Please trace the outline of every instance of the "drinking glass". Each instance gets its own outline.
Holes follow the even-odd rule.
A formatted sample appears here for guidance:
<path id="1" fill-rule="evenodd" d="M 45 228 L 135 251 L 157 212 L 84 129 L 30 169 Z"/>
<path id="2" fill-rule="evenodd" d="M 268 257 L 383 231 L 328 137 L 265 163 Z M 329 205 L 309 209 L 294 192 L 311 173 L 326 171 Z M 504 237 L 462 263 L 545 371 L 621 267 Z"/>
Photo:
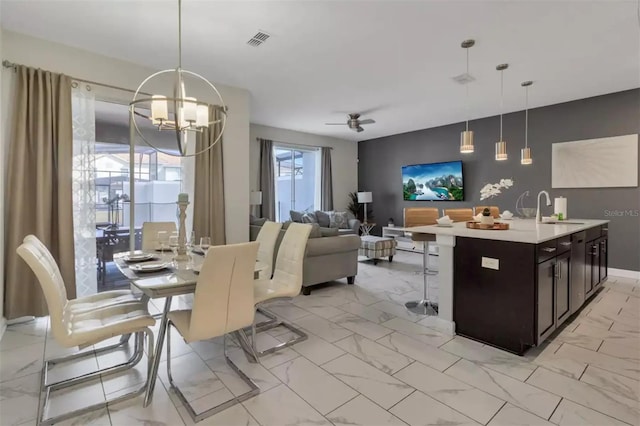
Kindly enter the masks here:
<path id="1" fill-rule="evenodd" d="M 195 236 L 195 231 L 191 231 L 189 235 L 189 237 L 187 243 L 188 248 L 190 251 L 193 250 L 194 247 L 196 243 Z"/>
<path id="2" fill-rule="evenodd" d="M 165 231 L 159 231 L 157 234 L 156 243 L 157 241 L 157 248 L 161 251 L 165 251 L 168 247 L 167 248 L 168 238 L 168 233 Z"/>
<path id="3" fill-rule="evenodd" d="M 209 237 L 201 237 L 200 240 L 200 246 L 206 257 L 207 252 L 211 245 L 211 238 Z"/>
<path id="4" fill-rule="evenodd" d="M 171 249 L 175 257 L 176 255 L 177 257 L 177 253 L 179 245 L 179 239 L 177 235 L 173 235 L 169 237 L 169 246 Z"/>

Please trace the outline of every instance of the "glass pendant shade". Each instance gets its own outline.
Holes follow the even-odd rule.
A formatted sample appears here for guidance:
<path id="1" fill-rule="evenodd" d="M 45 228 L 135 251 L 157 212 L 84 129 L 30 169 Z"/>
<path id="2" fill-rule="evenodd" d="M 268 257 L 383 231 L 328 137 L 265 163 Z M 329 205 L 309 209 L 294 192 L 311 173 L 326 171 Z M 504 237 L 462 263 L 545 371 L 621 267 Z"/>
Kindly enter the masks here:
<path id="1" fill-rule="evenodd" d="M 460 139 L 460 153 L 474 153 L 474 135 L 473 131 L 462 131 Z"/>
<path id="2" fill-rule="evenodd" d="M 495 160 L 499 161 L 503 161 L 508 159 L 506 142 L 504 141 L 500 141 L 495 144 Z"/>
<path id="3" fill-rule="evenodd" d="M 532 162 L 531 149 L 528 147 L 526 147 L 521 149 L 521 164 L 525 165 L 529 165 L 533 163 Z"/>

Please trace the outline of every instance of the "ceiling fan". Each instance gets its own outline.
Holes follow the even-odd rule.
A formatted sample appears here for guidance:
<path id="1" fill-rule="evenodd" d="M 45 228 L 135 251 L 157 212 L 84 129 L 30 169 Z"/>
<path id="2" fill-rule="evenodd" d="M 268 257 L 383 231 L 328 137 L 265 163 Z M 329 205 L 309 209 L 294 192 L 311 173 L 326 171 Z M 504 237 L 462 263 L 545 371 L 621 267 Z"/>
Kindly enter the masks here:
<path id="1" fill-rule="evenodd" d="M 360 115 L 359 113 L 352 113 L 348 114 L 349 118 L 346 123 L 324 123 L 327 125 L 346 125 L 352 130 L 357 132 L 361 132 L 364 130 L 360 125 L 367 124 L 372 124 L 376 122 L 372 119 L 367 119 L 361 120 L 359 119 Z"/>

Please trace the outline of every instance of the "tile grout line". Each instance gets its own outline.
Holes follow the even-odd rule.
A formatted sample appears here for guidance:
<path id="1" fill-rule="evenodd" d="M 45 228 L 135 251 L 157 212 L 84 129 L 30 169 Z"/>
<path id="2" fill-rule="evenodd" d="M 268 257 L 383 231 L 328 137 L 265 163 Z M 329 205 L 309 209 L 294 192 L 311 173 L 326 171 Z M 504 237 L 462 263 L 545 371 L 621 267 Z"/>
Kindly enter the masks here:
<path id="1" fill-rule="evenodd" d="M 546 420 L 550 420 L 553 416 L 561 403 L 565 398 L 563 397 L 561 397 L 558 403 L 550 415 Z"/>
<path id="2" fill-rule="evenodd" d="M 502 405 L 493 415 L 485 425 L 488 425 L 506 405 L 508 402 L 509 401 L 505 401 Z M 523 410 L 525 411 L 529 413 L 531 413 L 527 410 Z"/>

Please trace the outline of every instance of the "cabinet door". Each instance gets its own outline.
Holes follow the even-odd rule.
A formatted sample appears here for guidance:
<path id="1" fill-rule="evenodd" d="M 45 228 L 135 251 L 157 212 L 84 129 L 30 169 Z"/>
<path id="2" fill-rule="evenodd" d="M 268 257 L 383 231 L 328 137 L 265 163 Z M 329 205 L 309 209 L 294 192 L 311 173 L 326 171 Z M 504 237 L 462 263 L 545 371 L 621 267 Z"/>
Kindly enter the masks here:
<path id="1" fill-rule="evenodd" d="M 566 320 L 570 313 L 570 278 L 570 264 L 571 260 L 570 253 L 566 253 L 556 258 L 555 277 L 555 282 L 556 298 L 555 302 L 556 322 L 556 327 Z"/>
<path id="2" fill-rule="evenodd" d="M 608 273 L 608 238 L 602 238 L 599 242 L 599 276 L 600 282 L 604 282 L 607 277 Z"/>
<path id="3" fill-rule="evenodd" d="M 589 251 L 591 255 L 591 264 L 590 262 L 591 269 L 591 288 L 593 291 L 598 284 L 599 284 L 600 280 L 600 271 L 599 258 L 600 256 L 599 243 L 596 239 L 596 241 L 591 241 Z"/>
<path id="4" fill-rule="evenodd" d="M 554 286 L 555 267 L 556 263 L 554 258 L 545 262 L 538 264 L 537 303 L 537 323 L 538 345 L 554 330 L 555 321 L 554 304 L 555 295 Z"/>

